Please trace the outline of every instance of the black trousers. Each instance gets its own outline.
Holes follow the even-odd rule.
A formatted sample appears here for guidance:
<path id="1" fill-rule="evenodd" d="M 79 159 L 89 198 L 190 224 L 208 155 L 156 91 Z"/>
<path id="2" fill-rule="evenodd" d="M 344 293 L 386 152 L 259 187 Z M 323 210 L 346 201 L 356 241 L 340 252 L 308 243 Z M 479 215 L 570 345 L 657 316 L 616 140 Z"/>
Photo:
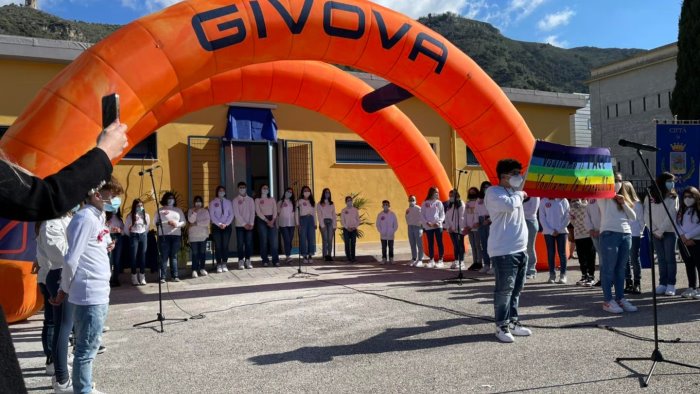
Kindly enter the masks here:
<path id="1" fill-rule="evenodd" d="M 692 246 L 688 246 L 690 256 L 688 256 L 684 253 L 681 253 L 681 255 L 685 264 L 687 276 L 688 278 L 689 288 L 698 288 L 698 276 L 700 272 L 700 241 L 696 241 L 695 240 L 696 244 Z M 682 252 L 683 250 L 681 247 L 680 249 Z"/>
<path id="2" fill-rule="evenodd" d="M 393 260 L 394 254 L 394 240 L 381 240 L 382 252 L 382 257 L 383 259 L 387 259 L 387 246 L 388 248 L 388 258 L 392 258 Z"/>
<path id="3" fill-rule="evenodd" d="M 596 253 L 595 248 L 593 242 L 591 238 L 584 238 L 582 239 L 576 239 L 575 242 L 581 271 L 583 276 L 589 277 L 593 277 L 595 272 L 595 263 Z"/>

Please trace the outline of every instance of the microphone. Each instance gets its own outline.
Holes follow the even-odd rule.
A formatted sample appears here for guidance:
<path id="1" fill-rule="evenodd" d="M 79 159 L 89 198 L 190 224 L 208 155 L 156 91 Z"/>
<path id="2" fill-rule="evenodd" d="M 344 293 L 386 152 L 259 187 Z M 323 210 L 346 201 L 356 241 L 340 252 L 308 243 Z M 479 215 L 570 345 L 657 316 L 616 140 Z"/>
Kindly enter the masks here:
<path id="1" fill-rule="evenodd" d="M 636 149 L 645 151 L 656 152 L 660 151 L 660 149 L 651 145 L 648 145 L 634 142 L 623 139 L 620 139 L 618 143 L 620 146 L 627 147 L 635 148 Z"/>
<path id="2" fill-rule="evenodd" d="M 152 173 L 154 169 L 160 168 L 160 165 L 154 165 L 154 166 L 150 168 L 139 172 L 139 176 L 142 176 L 147 173 Z"/>
<path id="3" fill-rule="evenodd" d="M 462 173 L 468 173 L 468 171 L 463 169 L 457 169 L 457 172 Z"/>

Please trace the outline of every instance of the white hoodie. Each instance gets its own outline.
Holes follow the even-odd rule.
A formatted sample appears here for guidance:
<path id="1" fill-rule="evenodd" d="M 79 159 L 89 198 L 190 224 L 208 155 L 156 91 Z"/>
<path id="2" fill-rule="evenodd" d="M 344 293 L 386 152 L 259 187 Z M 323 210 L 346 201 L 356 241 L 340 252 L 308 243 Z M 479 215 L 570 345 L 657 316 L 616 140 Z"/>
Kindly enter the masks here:
<path id="1" fill-rule="evenodd" d="M 554 199 L 542 198 L 539 210 L 539 216 L 540 222 L 543 228 L 543 234 L 548 235 L 552 235 L 555 231 L 562 235 L 568 233 L 567 227 L 570 222 L 570 206 L 567 199 Z"/>
<path id="2" fill-rule="evenodd" d="M 655 203 L 652 200 L 651 209 L 651 220 L 652 228 L 649 229 L 653 234 L 660 237 L 667 232 L 672 233 L 674 232 L 673 223 L 669 218 L 664 207 L 665 204 L 671 216 L 674 220 L 676 219 L 679 207 L 679 198 L 675 197 L 666 197 L 663 202 L 664 205 Z M 645 198 L 644 207 L 645 216 L 644 216 L 645 224 L 648 226 L 650 222 L 648 201 Z"/>
<path id="3" fill-rule="evenodd" d="M 382 240 L 393 240 L 395 232 L 398 230 L 398 223 L 397 218 L 393 211 L 389 210 L 388 212 L 381 211 L 378 215 L 376 221 L 376 227 L 380 234 Z"/>

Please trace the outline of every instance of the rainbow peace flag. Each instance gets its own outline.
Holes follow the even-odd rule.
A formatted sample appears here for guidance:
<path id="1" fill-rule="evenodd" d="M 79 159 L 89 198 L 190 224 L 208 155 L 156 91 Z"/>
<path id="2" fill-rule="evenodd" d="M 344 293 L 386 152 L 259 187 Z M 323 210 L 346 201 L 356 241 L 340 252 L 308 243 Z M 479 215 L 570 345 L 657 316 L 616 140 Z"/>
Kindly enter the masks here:
<path id="1" fill-rule="evenodd" d="M 614 175 L 610 150 L 605 148 L 582 148 L 556 144 L 544 141 L 536 141 L 536 144 L 525 181 L 524 190 L 528 195 L 535 197 L 562 198 L 611 198 L 615 196 L 614 185 Z"/>

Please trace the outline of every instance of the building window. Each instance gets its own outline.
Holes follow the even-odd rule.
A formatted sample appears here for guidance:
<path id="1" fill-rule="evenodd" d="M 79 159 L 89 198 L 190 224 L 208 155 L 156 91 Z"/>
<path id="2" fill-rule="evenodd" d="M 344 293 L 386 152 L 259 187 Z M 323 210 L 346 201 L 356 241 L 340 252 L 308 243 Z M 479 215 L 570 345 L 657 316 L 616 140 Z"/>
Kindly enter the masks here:
<path id="1" fill-rule="evenodd" d="M 616 102 L 615 107 L 615 117 L 619 117 L 619 106 Z"/>
<path id="2" fill-rule="evenodd" d="M 587 119 L 587 129 L 590 130 L 592 129 L 591 119 L 589 119 L 591 118 Z"/>
<path id="3" fill-rule="evenodd" d="M 671 99 L 672 101 L 672 93 L 670 90 L 668 93 L 668 98 L 669 106 L 670 108 Z"/>
<path id="4" fill-rule="evenodd" d="M 475 155 L 472 150 L 468 147 L 466 149 L 466 164 L 469 166 L 478 166 L 480 165 Z"/>
<path id="5" fill-rule="evenodd" d="M 0 126 L 0 138 L 2 138 L 7 130 L 9 129 L 9 126 Z"/>
<path id="6" fill-rule="evenodd" d="M 158 159 L 157 150 L 157 140 L 156 133 L 153 133 L 141 142 L 132 148 L 124 157 L 124 159 Z"/>
<path id="7" fill-rule="evenodd" d="M 661 93 L 657 94 L 657 102 L 658 108 L 661 108 L 661 94 L 659 94 Z"/>
<path id="8" fill-rule="evenodd" d="M 646 97 L 643 97 L 643 111 L 646 112 L 647 108 L 647 106 Z"/>
<path id="9" fill-rule="evenodd" d="M 385 162 L 375 150 L 365 142 L 359 141 L 336 141 L 336 163 L 345 164 L 385 164 Z"/>
<path id="10" fill-rule="evenodd" d="M 635 175 L 635 164 L 634 160 L 631 160 L 631 174 L 634 175 Z"/>
<path id="11" fill-rule="evenodd" d="M 629 113 L 631 116 L 632 112 L 632 102 L 633 101 L 629 100 Z"/>
<path id="12" fill-rule="evenodd" d="M 608 106 L 606 107 L 607 111 L 607 119 L 610 119 L 610 106 Z"/>

